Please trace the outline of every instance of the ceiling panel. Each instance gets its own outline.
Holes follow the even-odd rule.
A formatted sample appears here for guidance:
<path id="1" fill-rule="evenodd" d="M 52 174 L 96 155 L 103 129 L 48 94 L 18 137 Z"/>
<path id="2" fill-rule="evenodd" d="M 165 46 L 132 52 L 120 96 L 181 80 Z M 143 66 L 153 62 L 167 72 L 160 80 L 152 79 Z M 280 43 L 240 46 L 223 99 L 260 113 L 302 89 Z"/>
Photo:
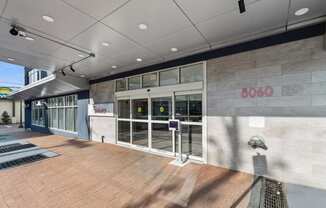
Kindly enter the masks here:
<path id="1" fill-rule="evenodd" d="M 45 56 L 28 54 L 20 51 L 16 51 L 4 48 L 0 48 L 0 59 L 6 62 L 8 62 L 7 58 L 9 57 L 15 59 L 15 61 L 11 63 L 29 67 L 36 68 L 40 68 L 49 70 L 53 70 L 55 66 L 60 65 L 62 61 Z"/>
<path id="2" fill-rule="evenodd" d="M 104 19 L 102 22 L 109 26 L 133 39 L 142 44 L 152 42 L 165 36 L 191 26 L 189 22 L 184 16 L 176 5 L 170 0 L 135 0 L 137 1 L 132 1 L 127 4 L 122 8 L 113 14 Z M 149 28 L 146 30 L 139 30 L 138 25 L 142 23 L 147 24 Z"/>
<path id="3" fill-rule="evenodd" d="M 285 26 L 287 18 L 287 11 L 288 5 L 287 1 L 281 0 L 274 0 L 272 1 L 266 0 L 262 1 L 259 1 L 247 7 L 247 12 L 240 14 L 238 10 L 234 11 L 234 12 L 218 16 L 197 25 L 199 29 L 204 35 L 213 45 L 222 41 L 226 41 L 231 39 L 235 39 L 246 36 L 248 34 L 263 32 Z"/>
<path id="4" fill-rule="evenodd" d="M 131 49 L 137 47 L 137 45 L 126 38 L 117 33 L 113 31 L 100 22 L 90 28 L 89 29 L 72 40 L 72 43 L 81 47 L 86 48 L 96 54 L 96 56 L 109 57 L 115 56 L 123 53 Z M 103 42 L 110 44 L 107 47 L 102 45 Z"/>
<path id="5" fill-rule="evenodd" d="M 238 1 L 236 0 L 204 0 L 200 1 L 196 0 L 176 0 L 177 4 L 178 3 L 191 19 L 193 22 L 198 23 L 215 17 L 221 15 L 235 11 L 235 10 L 238 11 Z M 246 4 L 249 5 L 257 1 L 262 1 L 260 0 L 245 0 Z"/>
<path id="6" fill-rule="evenodd" d="M 135 47 L 128 50 L 124 51 L 124 53 L 118 54 L 112 54 L 112 59 L 118 64 L 116 65 L 122 66 L 135 65 L 136 67 L 139 66 L 143 65 L 145 63 L 154 59 L 159 59 L 162 61 L 163 59 L 159 56 L 143 48 L 139 47 Z M 140 58 L 144 61 L 140 62 L 137 62 L 136 60 L 137 58 Z"/>
<path id="7" fill-rule="evenodd" d="M 120 7 L 127 2 L 129 1 L 127 0 L 92 0 L 92 1 L 91 5 L 89 0 L 63 0 L 63 1 L 72 6 L 99 20 L 101 19 L 112 12 Z"/>
<path id="8" fill-rule="evenodd" d="M 171 48 L 175 47 L 175 48 L 179 49 L 177 53 L 186 52 L 190 50 L 193 50 L 197 48 L 209 48 L 209 46 L 206 42 L 200 35 L 193 27 L 189 27 L 189 28 L 184 29 L 173 34 L 168 35 L 161 39 L 158 39 L 151 43 L 149 43 L 145 45 L 146 47 L 151 49 L 152 50 L 160 56 L 164 56 L 176 55 L 176 52 L 171 52 Z"/>
<path id="9" fill-rule="evenodd" d="M 75 69 L 77 74 L 81 75 L 81 74 L 89 76 L 87 77 L 91 76 L 93 74 L 103 74 L 110 70 L 110 62 L 106 60 L 100 60 L 100 62 L 96 62 L 94 61 L 99 61 L 98 59 L 94 60 L 93 59 L 89 59 L 75 65 L 74 64 L 74 69 Z M 65 69 L 69 72 L 69 68 Z"/>
<path id="10" fill-rule="evenodd" d="M 307 20 L 318 17 L 326 15 L 326 0 L 308 0 L 310 1 L 304 0 L 292 0 L 291 2 L 291 6 L 289 19 L 289 23 L 292 24 L 302 21 Z M 300 16 L 295 16 L 295 12 L 302 8 L 309 8 L 309 12 L 307 14 Z"/>
<path id="11" fill-rule="evenodd" d="M 10 20 L 15 21 L 26 26 L 34 28 L 42 32 L 64 40 L 68 40 L 80 32 L 84 30 L 97 21 L 90 17 L 72 8 L 63 2 L 59 0 L 10 0 L 6 9 L 3 16 Z M 52 17 L 56 20 L 52 23 L 46 22 L 42 18 L 43 15 L 47 15 Z"/>
<path id="12" fill-rule="evenodd" d="M 6 0 L 0 0 L 0 15 L 1 17 L 2 13 L 4 10 L 6 2 Z"/>

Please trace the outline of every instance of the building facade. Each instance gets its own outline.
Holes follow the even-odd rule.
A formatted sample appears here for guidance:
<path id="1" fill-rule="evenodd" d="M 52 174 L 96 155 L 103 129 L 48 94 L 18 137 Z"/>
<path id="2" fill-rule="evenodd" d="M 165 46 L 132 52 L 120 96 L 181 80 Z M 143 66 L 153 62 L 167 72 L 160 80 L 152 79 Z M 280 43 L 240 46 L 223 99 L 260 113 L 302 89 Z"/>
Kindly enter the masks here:
<path id="1" fill-rule="evenodd" d="M 168 119 L 179 119 L 182 123 L 182 152 L 192 160 L 236 170 L 272 177 L 286 182 L 326 188 L 326 166 L 324 162 L 326 158 L 325 142 L 326 72 L 325 25 L 317 25 L 224 48 L 214 50 L 168 62 L 90 81 L 88 89 L 70 89 L 68 93 L 58 93 L 51 96 L 41 96 L 25 101 L 26 127 L 36 131 L 47 132 L 114 144 L 162 155 L 173 157 L 177 155 L 178 143 L 176 137 L 168 129 Z M 248 144 L 249 140 L 259 138 L 267 145 L 267 150 L 254 150 Z"/>
<path id="2" fill-rule="evenodd" d="M 2 118 L 2 114 L 5 112 L 7 112 L 10 118 L 10 123 L 17 124 L 21 122 L 24 122 L 24 109 L 24 104 L 19 101 L 21 100 L 17 100 L 9 98 L 8 96 L 13 90 L 12 88 L 8 87 L 0 87 L 0 124 L 3 124 Z"/>

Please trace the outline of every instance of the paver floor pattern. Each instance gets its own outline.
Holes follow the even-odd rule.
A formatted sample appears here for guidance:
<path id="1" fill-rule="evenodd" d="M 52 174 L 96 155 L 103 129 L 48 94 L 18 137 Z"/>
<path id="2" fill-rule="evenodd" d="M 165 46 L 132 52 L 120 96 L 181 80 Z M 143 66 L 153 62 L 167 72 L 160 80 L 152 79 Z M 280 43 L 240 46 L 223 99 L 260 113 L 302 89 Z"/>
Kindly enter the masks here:
<path id="1" fill-rule="evenodd" d="M 21 138 L 27 137 L 30 142 L 61 154 L 60 156 L 11 169 L 0 171 L 0 208 L 67 208 L 110 208 L 167 207 L 171 208 L 178 207 L 218 208 L 230 207 L 250 185 L 253 179 L 251 175 L 211 166 L 192 163 L 182 168 L 170 165 L 171 158 L 162 157 L 110 144 L 105 144 L 69 139 L 58 136 L 18 132 L 15 136 Z M 244 207 L 248 203 L 244 200 L 239 207 Z"/>

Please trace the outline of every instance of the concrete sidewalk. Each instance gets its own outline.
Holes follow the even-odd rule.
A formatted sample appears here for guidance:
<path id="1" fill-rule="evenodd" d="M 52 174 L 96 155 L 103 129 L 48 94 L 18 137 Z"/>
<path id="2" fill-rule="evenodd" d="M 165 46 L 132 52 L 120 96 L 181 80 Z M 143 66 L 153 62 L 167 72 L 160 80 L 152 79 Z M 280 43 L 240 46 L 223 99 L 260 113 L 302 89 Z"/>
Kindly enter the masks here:
<path id="1" fill-rule="evenodd" d="M 251 184 L 253 179 L 251 175 L 206 165 L 190 164 L 182 168 L 169 165 L 170 159 L 128 149 L 114 145 L 72 140 L 57 136 L 41 135 L 32 136 L 29 131 L 26 135 L 28 141 L 47 149 L 61 154 L 61 156 L 2 171 L 0 171 L 0 207 L 8 208 L 15 207 L 33 208 L 42 207 L 74 207 L 78 208 L 117 207 L 133 208 L 138 207 L 213 207 L 231 207 Z M 247 196 L 238 207 L 246 207 L 249 201 Z"/>

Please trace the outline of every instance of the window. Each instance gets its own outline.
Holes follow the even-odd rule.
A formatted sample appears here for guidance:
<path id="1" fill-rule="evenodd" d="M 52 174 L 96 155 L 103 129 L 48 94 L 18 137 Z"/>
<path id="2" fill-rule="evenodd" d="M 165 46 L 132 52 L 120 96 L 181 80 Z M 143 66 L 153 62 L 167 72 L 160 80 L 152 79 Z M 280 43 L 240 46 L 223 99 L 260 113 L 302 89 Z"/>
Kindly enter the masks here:
<path id="1" fill-rule="evenodd" d="M 128 78 L 128 89 L 130 90 L 139 89 L 141 88 L 141 84 L 140 80 L 141 82 L 140 76 L 138 76 L 134 77 Z"/>
<path id="2" fill-rule="evenodd" d="M 129 120 L 130 116 L 130 101 L 128 100 L 119 100 L 118 103 L 118 117 L 121 118 L 128 118 Z"/>
<path id="3" fill-rule="evenodd" d="M 176 67 L 175 69 L 173 69 L 165 71 L 160 72 L 160 86 L 173 85 L 177 84 L 179 83 L 178 78 L 179 78 L 178 73 L 179 75 L 179 71 Z"/>
<path id="4" fill-rule="evenodd" d="M 60 129 L 69 131 L 74 132 L 76 132 L 77 109 L 77 95 L 68 95 L 70 96 L 65 96 L 53 98 L 48 99 L 48 118 L 49 116 L 48 123 L 50 128 Z"/>
<path id="5" fill-rule="evenodd" d="M 44 104 L 45 100 L 38 100 L 36 101 L 32 101 L 32 124 L 34 125 L 41 126 L 45 126 L 45 117 L 44 113 L 45 109 Z"/>
<path id="6" fill-rule="evenodd" d="M 47 77 L 47 72 L 46 70 L 38 69 L 32 69 L 32 70 L 28 72 L 28 81 L 29 81 L 28 83 L 30 84 L 37 81 L 42 79 L 46 77 Z"/>
<path id="7" fill-rule="evenodd" d="M 203 81 L 203 73 L 202 64 L 195 64 L 197 65 L 193 65 L 182 67 L 180 69 L 181 83 L 187 83 L 192 82 Z"/>
<path id="8" fill-rule="evenodd" d="M 201 94 L 197 94 L 195 95 L 184 95 L 176 96 L 175 101 L 175 111 L 176 119 L 180 119 L 182 121 L 197 122 L 201 122 L 202 120 L 202 96 Z"/>
<path id="9" fill-rule="evenodd" d="M 127 90 L 126 85 L 126 80 L 124 79 L 119 79 L 121 80 L 117 80 L 116 83 L 116 90 L 117 92 L 122 91 L 123 91 Z"/>
<path id="10" fill-rule="evenodd" d="M 203 72 L 203 63 L 198 63 L 190 65 L 184 66 L 167 69 L 157 72 L 149 73 L 137 76 L 130 77 L 126 79 L 120 79 L 116 80 L 116 92 L 128 90 L 132 90 L 144 88 L 148 88 L 160 86 L 165 86 L 197 82 L 203 81 L 204 77 Z"/>
<path id="11" fill-rule="evenodd" d="M 147 74 L 143 75 L 143 88 L 152 87 L 154 87 L 158 85 L 157 78 L 157 73 L 149 73 L 151 74 Z"/>

